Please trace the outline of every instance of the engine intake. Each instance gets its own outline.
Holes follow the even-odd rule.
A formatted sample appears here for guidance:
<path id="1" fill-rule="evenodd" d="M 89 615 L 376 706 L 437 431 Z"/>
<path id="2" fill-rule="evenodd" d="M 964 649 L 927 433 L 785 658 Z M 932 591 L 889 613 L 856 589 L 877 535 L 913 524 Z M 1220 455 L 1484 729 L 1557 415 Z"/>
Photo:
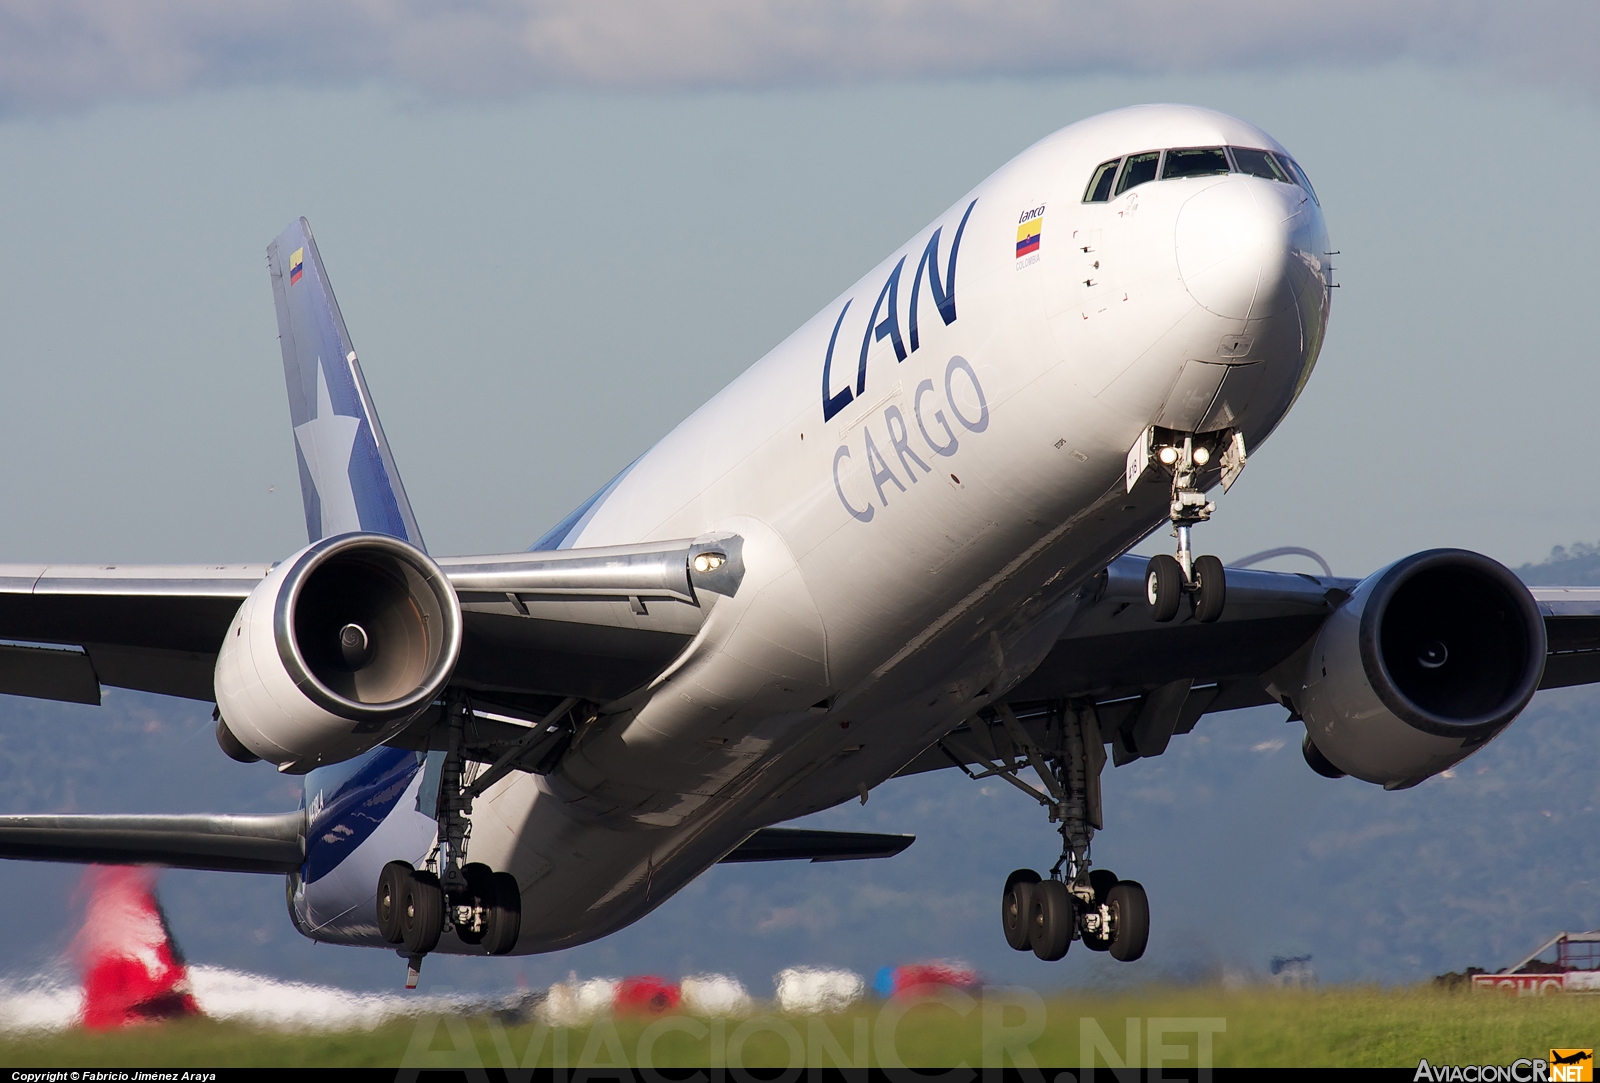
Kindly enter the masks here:
<path id="1" fill-rule="evenodd" d="M 459 655 L 463 630 L 459 603 L 449 580 L 426 554 L 403 540 L 380 534 L 354 533 L 318 541 L 272 570 L 241 607 L 218 659 L 215 685 L 222 722 L 239 746 L 288 770 L 302 770 L 354 756 L 387 739 L 424 710 L 445 686 Z"/>
<path id="2" fill-rule="evenodd" d="M 1310 651 L 1300 693 L 1293 698 L 1308 728 L 1307 762 L 1315 751 L 1328 766 L 1390 789 L 1407 788 L 1453 765 L 1493 738 L 1527 706 L 1542 676 L 1546 652 L 1545 624 L 1528 590 L 1508 569 L 1488 557 L 1462 550 L 1431 550 L 1405 558 L 1365 579 L 1322 628 Z"/>

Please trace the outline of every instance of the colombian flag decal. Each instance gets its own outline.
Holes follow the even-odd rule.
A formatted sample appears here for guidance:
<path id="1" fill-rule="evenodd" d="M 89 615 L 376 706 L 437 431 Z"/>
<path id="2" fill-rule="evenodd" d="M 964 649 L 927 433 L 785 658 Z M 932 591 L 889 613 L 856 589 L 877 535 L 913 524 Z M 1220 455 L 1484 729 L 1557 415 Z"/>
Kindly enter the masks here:
<path id="1" fill-rule="evenodd" d="M 1018 225 L 1016 243 L 1016 257 L 1020 258 L 1038 251 L 1040 247 L 1042 220 L 1042 214 Z"/>
<path id="2" fill-rule="evenodd" d="M 298 282 L 303 273 L 304 248 L 299 248 L 291 255 L 289 276 L 291 285 Z"/>

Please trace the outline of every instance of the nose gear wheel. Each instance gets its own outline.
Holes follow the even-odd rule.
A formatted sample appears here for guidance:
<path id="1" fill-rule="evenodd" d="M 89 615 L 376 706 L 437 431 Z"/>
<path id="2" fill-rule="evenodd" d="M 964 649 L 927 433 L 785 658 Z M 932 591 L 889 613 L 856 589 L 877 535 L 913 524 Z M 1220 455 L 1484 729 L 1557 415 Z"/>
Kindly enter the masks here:
<path id="1" fill-rule="evenodd" d="M 1175 554 L 1154 556 L 1146 569 L 1147 599 L 1154 620 L 1165 623 L 1178 617 L 1185 595 L 1190 597 L 1196 621 L 1209 624 L 1221 618 L 1226 602 L 1226 576 L 1224 566 L 1214 555 L 1193 556 L 1191 528 L 1210 519 L 1216 505 L 1207 499 L 1205 490 L 1220 482 L 1226 492 L 1242 470 L 1246 460 L 1243 436 L 1234 429 L 1208 433 L 1185 433 L 1151 426 L 1129 452 L 1125 480 L 1128 493 L 1148 475 L 1170 475 L 1169 517 L 1177 544 Z"/>

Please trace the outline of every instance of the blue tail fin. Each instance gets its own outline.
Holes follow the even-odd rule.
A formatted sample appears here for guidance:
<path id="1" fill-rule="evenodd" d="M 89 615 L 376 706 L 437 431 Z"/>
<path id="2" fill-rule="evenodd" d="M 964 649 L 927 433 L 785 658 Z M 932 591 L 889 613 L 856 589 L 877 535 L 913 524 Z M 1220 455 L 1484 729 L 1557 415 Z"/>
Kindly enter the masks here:
<path id="1" fill-rule="evenodd" d="M 371 531 L 399 537 L 423 548 L 423 542 L 306 219 L 300 218 L 269 244 L 268 256 L 309 541 L 353 531 Z"/>

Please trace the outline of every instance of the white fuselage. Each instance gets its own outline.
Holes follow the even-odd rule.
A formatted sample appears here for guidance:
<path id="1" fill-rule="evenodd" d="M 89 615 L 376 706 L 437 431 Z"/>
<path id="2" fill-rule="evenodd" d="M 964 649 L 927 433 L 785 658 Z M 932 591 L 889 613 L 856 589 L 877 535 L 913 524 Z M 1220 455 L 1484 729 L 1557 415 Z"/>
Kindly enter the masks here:
<path id="1" fill-rule="evenodd" d="M 1157 485 L 1124 490 L 1125 455 L 1146 428 L 1241 431 L 1252 453 L 1282 418 L 1311 373 L 1329 311 L 1322 211 L 1304 186 L 1236 173 L 1151 181 L 1098 204 L 1083 199 L 1098 164 L 1141 151 L 1222 145 L 1282 151 L 1263 131 L 1218 113 L 1182 106 L 1145 106 L 1102 115 L 1061 130 L 1017 155 L 646 452 L 561 542 L 563 547 L 601 546 L 729 532 L 742 536 L 746 576 L 736 596 L 718 601 L 700 634 L 664 677 L 585 728 L 555 774 L 508 776 L 475 805 L 472 857 L 513 873 L 524 891 L 520 953 L 554 950 L 605 935 L 648 912 L 759 827 L 829 806 L 883 781 L 936 739 L 1028 674 L 1054 642 L 1085 580 L 1166 520 L 1167 494 Z M 324 938 L 379 944 L 340 919 L 358 900 L 297 901 L 301 929 Z"/>

